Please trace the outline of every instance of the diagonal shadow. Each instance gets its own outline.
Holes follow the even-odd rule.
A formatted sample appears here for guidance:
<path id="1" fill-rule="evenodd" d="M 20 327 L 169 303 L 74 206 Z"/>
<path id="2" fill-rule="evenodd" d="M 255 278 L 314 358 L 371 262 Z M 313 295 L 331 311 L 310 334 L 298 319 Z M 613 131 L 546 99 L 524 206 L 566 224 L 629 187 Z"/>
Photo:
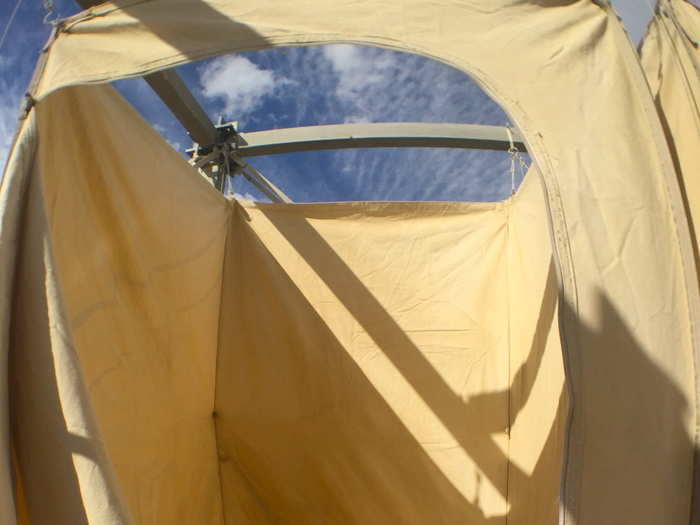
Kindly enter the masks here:
<path id="1" fill-rule="evenodd" d="M 504 428 L 470 427 L 466 423 L 489 411 L 501 410 L 507 405 L 510 394 L 508 390 L 475 397 L 465 404 L 450 388 L 398 324 L 327 242 L 305 221 L 285 221 L 262 205 L 261 208 L 266 217 L 297 251 L 336 296 L 436 415 L 460 445 L 470 456 L 503 497 L 507 498 L 509 480 L 521 484 L 526 481 L 528 475 L 515 465 L 511 465 L 508 478 L 504 478 L 498 467 L 508 460 L 491 437 L 491 433 L 508 430 Z M 550 326 L 553 321 L 557 298 L 554 272 L 551 263 L 541 307 L 537 330 Z M 535 338 L 528 359 L 528 369 L 538 369 L 544 352 L 545 342 L 543 338 Z M 527 388 L 521 395 L 519 404 L 511 407 L 510 419 L 511 423 L 528 399 L 533 382 L 524 382 Z M 525 364 L 516 374 L 516 378 L 525 373 Z"/>
<path id="2" fill-rule="evenodd" d="M 235 38 L 246 42 L 247 47 L 269 47 L 269 43 L 265 38 L 245 24 L 236 22 L 221 14 L 210 5 L 200 0 L 189 0 L 187 4 L 181 3 L 174 6 L 174 14 L 171 19 L 169 9 L 164 9 L 165 2 L 152 2 L 151 6 L 147 0 L 111 0 L 115 7 L 136 18 L 151 32 L 163 41 L 172 46 L 190 60 L 198 60 L 204 57 L 191 49 L 196 47 L 195 42 L 206 43 L 208 34 L 196 34 L 196 26 L 183 28 L 181 12 L 184 8 L 192 15 L 191 20 L 204 19 L 210 21 L 208 28 L 213 32 L 220 34 L 236 34 Z M 189 31 L 188 38 L 183 38 L 183 31 Z M 178 43 L 185 41 L 185 45 L 179 46 Z"/>
<path id="3" fill-rule="evenodd" d="M 585 403 L 576 417 L 585 418 L 587 450 L 595 450 L 595 461 L 588 461 L 578 508 L 568 509 L 575 514 L 586 508 L 587 523 L 662 523 L 686 523 L 692 505 L 697 506 L 697 496 L 693 494 L 693 465 L 697 450 L 685 422 L 690 404 L 685 394 L 668 374 L 650 359 L 630 328 L 608 298 L 601 291 L 596 308 L 602 324 L 594 328 L 579 322 L 576 328 L 584 355 Z M 539 461 L 531 477 L 511 462 L 508 481 L 502 481 L 493 465 L 507 460 L 488 435 L 503 428 L 467 428 L 464 423 L 472 415 L 504 405 L 509 391 L 482 395 L 466 403 L 453 393 L 395 321 L 352 271 L 307 221 L 285 221 L 284 214 L 275 214 L 273 206 L 259 206 L 266 217 L 316 273 L 397 368 L 503 496 L 508 499 L 508 484 L 532 488 L 538 477 L 545 479 L 547 474 L 545 466 Z M 547 288 L 540 311 L 539 330 L 553 321 L 557 293 L 551 266 Z M 543 348 L 536 345 L 530 349 L 527 367 L 537 366 L 541 360 Z M 619 487 L 632 483 L 637 490 L 627 490 L 627 504 L 621 504 Z M 523 392 L 522 402 L 512 406 L 511 422 L 526 402 L 530 392 Z M 527 501 L 512 501 L 511 513 L 526 512 Z M 516 377 L 525 373 L 525 365 L 516 373 Z M 561 305 L 565 316 L 568 309 L 567 305 Z M 669 489 L 659 490 L 661 484 Z"/>
<path id="4" fill-rule="evenodd" d="M 237 237 L 228 270 L 232 274 L 225 289 L 228 320 L 224 325 L 218 377 L 217 408 L 221 440 L 227 450 L 224 469 L 229 469 L 227 492 L 231 492 L 234 470 L 245 479 L 238 490 L 250 491 L 262 509 L 254 522 L 295 523 L 455 523 L 502 523 L 505 515 L 486 517 L 477 498 L 474 504 L 465 498 L 434 462 L 333 333 L 312 305 L 251 229 L 244 225 L 248 239 Z M 409 371 L 417 391 L 439 405 L 440 415 L 458 431 L 462 447 L 491 440 L 489 433 L 502 429 L 465 427 L 471 409 L 476 413 L 493 409 L 502 412 L 509 390 L 480 396 L 467 405 L 453 393 L 424 357 L 404 360 L 400 353 L 420 352 L 415 346 L 401 347 L 383 337 L 384 349 L 389 344 L 397 369 Z M 538 332 L 525 363 L 515 376 L 523 388 L 522 402 L 513 408 L 517 413 L 524 404 L 535 381 L 544 349 L 545 335 L 552 324 L 556 301 L 554 277 L 551 270 L 537 328 Z M 554 448 L 560 440 L 554 425 L 541 456 L 546 462 L 536 470 L 552 477 L 551 457 L 559 457 Z M 386 318 L 371 318 L 376 312 L 351 290 L 354 301 L 353 312 L 363 311 L 363 318 L 375 334 Z M 325 263 L 322 274 L 347 285 L 347 273 Z M 424 395 L 436 382 L 453 406 L 448 408 L 435 394 Z M 314 501 L 305 501 L 297 492 L 317 494 Z M 501 469 L 509 461 L 498 448 Z M 480 461 L 471 449 L 465 449 L 472 460 Z M 288 466 L 302 460 L 298 472 Z M 349 296 L 338 300 L 347 307 Z M 296 479 L 291 488 L 283 480 Z M 406 335 L 393 321 L 391 327 Z M 522 472 L 522 484 L 530 479 Z M 296 515 L 301 505 L 304 517 Z M 412 370 L 417 362 L 424 368 Z M 464 435 L 479 434 L 475 439 Z"/>
<path id="5" fill-rule="evenodd" d="M 595 328 L 579 322 L 575 328 L 579 340 L 581 381 L 575 386 L 574 417 L 583 421 L 583 436 L 573 436 L 584 443 L 582 471 L 570 511 L 576 520 L 584 523 L 695 524 L 700 516 L 692 514 L 693 492 L 694 459 L 697 455 L 694 436 L 687 429 L 690 400 L 671 376 L 653 361 L 619 311 L 603 291 L 598 290 L 594 306 L 598 320 Z M 562 317 L 572 318 L 571 306 L 562 302 L 560 306 Z M 663 351 L 660 356 L 672 360 L 672 353 Z"/>
<path id="6" fill-rule="evenodd" d="M 355 362 L 312 305 L 254 233 L 247 239 L 236 238 L 235 246 L 241 249 L 232 250 L 224 302 L 228 319 L 223 325 L 217 380 L 217 414 L 220 448 L 226 451 L 222 460 L 222 479 L 225 485 L 227 516 L 237 516 L 236 493 L 248 492 L 258 510 L 250 511 L 242 523 L 400 523 L 407 524 L 438 523 L 500 524 L 503 516 L 486 517 L 479 505 L 470 503 L 447 478 Z M 261 325 L 272 329 L 259 330 Z"/>

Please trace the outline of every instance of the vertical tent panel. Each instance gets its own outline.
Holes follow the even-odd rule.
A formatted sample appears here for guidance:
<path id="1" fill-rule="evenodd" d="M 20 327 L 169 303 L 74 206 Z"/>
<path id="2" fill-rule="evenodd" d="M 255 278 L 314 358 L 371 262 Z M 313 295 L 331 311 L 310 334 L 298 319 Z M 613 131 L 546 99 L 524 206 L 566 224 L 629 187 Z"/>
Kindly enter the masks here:
<path id="1" fill-rule="evenodd" d="M 37 112 L 40 139 L 31 184 L 15 308 L 18 320 L 13 322 L 12 386 L 16 444 L 31 524 L 125 523 L 123 516 L 108 515 L 99 494 L 109 484 L 90 473 L 113 465 L 121 491 L 136 524 L 217 523 L 222 519 L 212 415 L 215 361 L 223 253 L 229 204 L 208 186 L 112 88 L 97 86 L 66 89 L 40 102 Z M 65 312 L 36 312 L 42 295 L 65 305 Z M 83 427 L 79 415 L 93 406 L 99 431 Z M 58 509 L 71 508 L 70 493 L 85 506 L 84 516 L 61 514 Z M 88 440 L 102 438 L 108 459 L 95 455 Z M 50 386 L 53 365 L 57 379 L 55 387 Z M 56 264 L 43 271 L 38 265 Z M 44 251 L 33 245 L 43 241 Z"/>
<path id="2" fill-rule="evenodd" d="M 508 517 L 508 525 L 526 525 L 534 523 L 557 523 L 569 400 L 564 378 L 558 314 L 558 291 L 555 265 L 552 257 L 544 197 L 536 168 L 531 168 L 508 210 L 508 283 L 509 355 L 509 413 L 510 425 L 508 490 L 510 507 Z"/>
<path id="3" fill-rule="evenodd" d="M 700 35 L 700 10 L 684 0 L 663 0 L 658 3 L 656 12 L 640 48 L 641 60 L 663 127 L 683 194 L 685 208 L 690 225 L 696 262 L 700 259 L 698 244 L 698 229 L 700 225 L 700 53 L 698 46 Z M 693 504 L 693 514 L 700 517 L 700 468 L 696 443 L 694 470 L 695 482 Z M 698 411 L 698 406 L 687 408 Z"/>
<path id="4" fill-rule="evenodd" d="M 4 353 L 0 362 L 0 371 L 5 379 L 5 386 L 0 392 L 0 416 L 4 424 L 0 428 L 0 516 L 11 524 L 14 520 L 16 507 L 21 514 L 23 498 L 21 490 L 17 490 L 18 482 L 15 472 L 12 426 L 9 422 L 9 371 L 8 366 L 9 350 L 12 346 L 9 340 L 14 307 L 13 294 L 16 286 L 20 241 L 23 232 L 21 221 L 25 206 L 27 184 L 34 161 L 36 146 L 36 117 L 32 112 L 19 127 L 0 187 L 0 292 L 2 296 L 0 303 L 0 344 Z"/>
<path id="5" fill-rule="evenodd" d="M 122 524 L 130 521 L 103 444 L 98 426 L 93 416 L 81 371 L 80 360 L 72 341 L 60 288 L 60 273 L 55 260 L 40 168 L 36 162 L 28 177 L 26 197 L 23 203 L 24 217 L 21 222 L 13 298 L 13 314 L 10 320 L 9 335 L 12 351 L 8 358 L 11 426 L 17 478 L 22 485 L 19 507 L 28 510 L 29 524 L 82 524 L 95 523 Z M 7 511 L 2 518 L 8 523 L 14 523 L 14 516 Z"/>
<path id="6" fill-rule="evenodd" d="M 398 204 L 357 203 L 284 206 L 237 206 L 232 233 L 231 288 L 236 300 L 229 323 L 230 337 L 222 334 L 218 373 L 217 410 L 219 417 L 219 444 L 232 466 L 242 470 L 271 514 L 271 522 L 304 523 L 421 523 L 484 522 L 486 517 L 503 517 L 507 509 L 507 365 L 508 355 L 505 209 L 502 205 Z"/>
<path id="7" fill-rule="evenodd" d="M 296 205 L 235 204 L 226 271 L 217 380 L 217 425 L 228 520 L 247 523 L 507 523 L 555 523 L 562 457 L 565 398 L 562 363 L 555 313 L 557 296 L 546 225 L 544 202 L 538 181 L 531 176 L 513 203 L 347 203 Z"/>
<path id="8" fill-rule="evenodd" d="M 640 49 L 643 66 L 661 118 L 684 194 L 685 202 L 693 231 L 697 251 L 697 231 L 700 221 L 700 156 L 700 52 L 697 45 L 700 40 L 700 11 L 694 6 L 682 0 L 665 0 L 660 3 Z"/>

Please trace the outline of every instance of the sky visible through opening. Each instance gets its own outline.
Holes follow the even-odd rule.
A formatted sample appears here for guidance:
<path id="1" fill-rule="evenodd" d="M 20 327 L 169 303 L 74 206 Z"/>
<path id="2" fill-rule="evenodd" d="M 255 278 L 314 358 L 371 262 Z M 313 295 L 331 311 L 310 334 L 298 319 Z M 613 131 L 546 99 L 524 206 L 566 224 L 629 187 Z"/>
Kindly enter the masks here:
<path id="1" fill-rule="evenodd" d="M 225 56 L 177 68 L 180 74 L 212 119 L 238 120 L 241 132 L 287 127 L 357 122 L 444 122 L 507 125 L 507 116 L 467 75 L 441 63 L 415 55 L 364 46 L 327 46 L 284 48 Z M 356 200 L 424 200 L 495 201 L 509 197 L 511 184 L 509 155 L 503 152 L 421 148 L 370 149 L 324 151 L 253 158 L 248 161 L 297 202 Z M 40 49 L 48 36 L 48 27 L 42 23 L 45 13 L 41 0 L 23 0 L 0 51 L 0 151 L 0 163 L 4 165 L 16 123 L 19 105 Z M 184 130 L 141 78 L 115 82 L 116 87 L 175 149 L 182 152 L 192 144 Z M 646 0 L 617 0 L 613 3 L 635 43 L 640 40 L 651 15 L 651 3 Z M 236 177 L 234 189 L 242 197 L 260 200 L 262 196 L 241 177 Z M 54 0 L 56 16 L 68 16 L 80 10 L 72 0 Z M 4 31 L 17 0 L 7 0 L 0 5 L 0 31 Z M 523 175 L 517 170 L 518 184 Z"/>
<path id="2" fill-rule="evenodd" d="M 441 63 L 415 55 L 365 46 L 333 45 L 310 47 L 295 47 L 230 55 L 178 68 L 179 73 L 213 119 L 238 120 L 241 132 L 319 124 L 379 122 L 452 122 L 505 125 L 508 119 L 499 106 L 484 94 L 468 76 Z M 470 150 L 424 148 L 383 148 L 309 152 L 253 158 L 247 161 L 298 202 L 353 200 L 501 200 L 510 193 L 510 161 L 507 153 Z M 175 148 L 180 150 L 189 145 L 187 137 L 140 78 L 116 82 L 118 88 Z M 245 180 L 236 176 L 235 189 L 241 195 L 259 196 Z"/>

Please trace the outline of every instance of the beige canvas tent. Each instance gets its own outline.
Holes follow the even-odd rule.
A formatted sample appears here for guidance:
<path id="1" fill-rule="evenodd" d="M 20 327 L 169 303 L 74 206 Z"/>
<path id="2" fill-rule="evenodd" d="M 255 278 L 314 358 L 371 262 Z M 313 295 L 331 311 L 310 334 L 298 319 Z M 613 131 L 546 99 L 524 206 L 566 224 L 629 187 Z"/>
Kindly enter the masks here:
<path id="1" fill-rule="evenodd" d="M 643 49 L 644 69 L 608 2 L 587 0 L 386 0 L 338 1 L 124 0 L 97 6 L 61 23 L 42 55 L 0 191 L 0 263 L 2 354 L 0 517 L 3 523 L 40 524 L 507 524 L 689 524 L 700 519 L 694 476 L 698 420 L 697 333 L 700 316 L 694 227 L 698 144 L 697 67 L 698 12 L 680 0 L 663 1 Z M 391 203 L 257 204 L 227 200 L 212 188 L 106 83 L 237 50 L 333 42 L 362 43 L 409 51 L 441 60 L 471 75 L 503 107 L 522 134 L 534 166 L 515 197 L 501 203 Z"/>

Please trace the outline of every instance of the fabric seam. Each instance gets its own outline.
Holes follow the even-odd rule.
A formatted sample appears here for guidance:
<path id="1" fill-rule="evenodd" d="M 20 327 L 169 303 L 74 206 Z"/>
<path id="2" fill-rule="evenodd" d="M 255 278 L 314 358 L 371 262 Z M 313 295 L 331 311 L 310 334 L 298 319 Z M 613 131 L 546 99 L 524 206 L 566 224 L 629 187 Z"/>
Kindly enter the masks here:
<path id="1" fill-rule="evenodd" d="M 214 374 L 213 404 L 211 413 L 214 432 L 215 456 L 217 467 L 220 503 L 222 521 L 223 525 L 226 525 L 226 512 L 224 495 L 222 466 L 220 458 L 219 442 L 218 415 L 216 411 L 218 395 L 218 375 L 223 314 L 223 301 L 225 289 L 224 280 L 226 265 L 227 260 L 229 256 L 229 241 L 232 219 L 233 207 L 229 201 L 227 201 L 227 214 L 223 254 L 221 262 L 221 285 L 220 289 L 216 344 L 216 350 Z"/>

